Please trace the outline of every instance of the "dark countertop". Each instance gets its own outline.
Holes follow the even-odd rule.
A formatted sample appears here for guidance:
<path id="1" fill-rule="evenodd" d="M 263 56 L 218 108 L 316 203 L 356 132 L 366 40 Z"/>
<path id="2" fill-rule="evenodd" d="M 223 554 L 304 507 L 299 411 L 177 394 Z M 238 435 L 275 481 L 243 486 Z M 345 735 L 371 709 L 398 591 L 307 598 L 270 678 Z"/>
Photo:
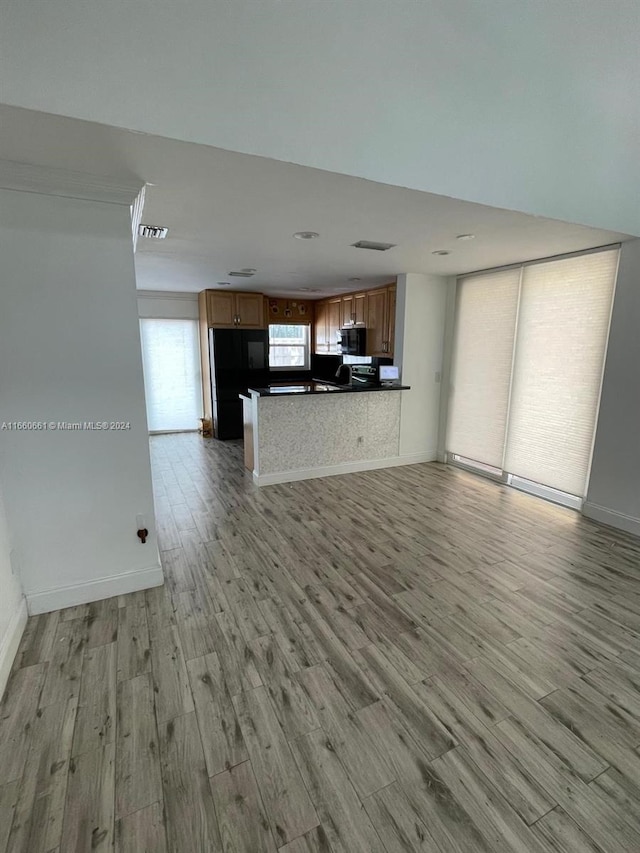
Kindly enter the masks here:
<path id="1" fill-rule="evenodd" d="M 322 380 L 312 380 L 297 383 L 285 384 L 273 384 L 263 388 L 250 388 L 249 392 L 254 393 L 261 397 L 300 396 L 333 393 L 355 393 L 389 391 L 409 390 L 411 387 L 393 383 L 386 385 L 340 385 Z"/>

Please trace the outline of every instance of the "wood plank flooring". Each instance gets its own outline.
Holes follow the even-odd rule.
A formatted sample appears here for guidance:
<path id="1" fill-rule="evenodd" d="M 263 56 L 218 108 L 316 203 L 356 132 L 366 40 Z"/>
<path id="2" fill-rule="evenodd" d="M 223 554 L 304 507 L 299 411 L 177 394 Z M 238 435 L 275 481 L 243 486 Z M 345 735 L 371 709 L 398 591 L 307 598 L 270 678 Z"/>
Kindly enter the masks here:
<path id="1" fill-rule="evenodd" d="M 0 853 L 83 853 L 115 850 L 121 853 L 395 853 L 401 851 L 448 853 L 627 853 L 640 850 L 640 540 L 586 521 L 577 514 L 454 469 L 431 463 L 256 489 L 243 467 L 241 444 L 209 442 L 190 434 L 150 439 L 165 587 L 30 618 L 0 710 Z"/>

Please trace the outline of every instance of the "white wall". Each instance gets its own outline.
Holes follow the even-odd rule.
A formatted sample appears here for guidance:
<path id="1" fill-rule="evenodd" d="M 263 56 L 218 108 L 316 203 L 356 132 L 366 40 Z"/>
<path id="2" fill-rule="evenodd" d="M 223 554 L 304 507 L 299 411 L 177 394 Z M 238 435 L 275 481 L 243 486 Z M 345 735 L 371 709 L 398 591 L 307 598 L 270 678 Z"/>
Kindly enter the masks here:
<path id="1" fill-rule="evenodd" d="M 17 565 L 12 565 L 12 554 L 11 541 L 6 518 L 2 494 L 0 490 L 0 698 L 2 697 L 13 661 L 27 620 L 27 612 L 20 582 L 17 576 Z"/>
<path id="2" fill-rule="evenodd" d="M 583 0 L 577 3 L 542 4 L 520 0 L 393 0 L 351 0 L 344 2 L 261 0 L 158 0 L 154 2 L 55 0 L 34 4 L 15 1 L 3 4 L 0 37 L 0 76 L 4 103 L 221 147 L 497 206 L 637 235 L 640 231 L 637 201 L 640 191 L 640 158 L 636 155 L 640 112 L 637 44 L 640 10 L 637 0 Z"/>
<path id="3" fill-rule="evenodd" d="M 446 300 L 445 317 L 443 333 L 444 340 L 443 349 L 443 355 L 442 378 L 440 392 L 440 405 L 437 454 L 438 461 L 444 463 L 446 456 L 446 434 L 448 418 L 448 410 L 451 393 L 451 370 L 452 366 L 456 311 L 457 281 L 456 277 L 448 277 L 446 285 Z"/>
<path id="4" fill-rule="evenodd" d="M 640 535 L 640 239 L 622 244 L 617 281 L 590 480 L 584 514 Z"/>
<path id="5" fill-rule="evenodd" d="M 183 319 L 199 320 L 198 299 L 198 293 L 190 293 L 147 291 L 139 291 L 137 293 L 138 316 L 142 318 Z"/>
<path id="6" fill-rule="evenodd" d="M 119 431 L 0 431 L 0 478 L 3 482 L 7 515 L 31 613 L 130 591 L 163 582 L 154 527 L 149 456 L 136 299 L 129 206 L 0 190 L 0 356 L 1 420 L 28 422 L 129 422 L 132 428 Z M 136 538 L 136 514 L 144 515 L 151 535 L 144 546 Z"/>
<path id="7" fill-rule="evenodd" d="M 400 438 L 400 456 L 426 454 L 429 459 L 437 459 L 443 348 L 448 279 L 444 277 L 424 274 L 403 274 L 397 277 L 396 340 L 394 363 L 400 366 L 402 383 L 411 386 L 411 390 L 402 395 Z"/>

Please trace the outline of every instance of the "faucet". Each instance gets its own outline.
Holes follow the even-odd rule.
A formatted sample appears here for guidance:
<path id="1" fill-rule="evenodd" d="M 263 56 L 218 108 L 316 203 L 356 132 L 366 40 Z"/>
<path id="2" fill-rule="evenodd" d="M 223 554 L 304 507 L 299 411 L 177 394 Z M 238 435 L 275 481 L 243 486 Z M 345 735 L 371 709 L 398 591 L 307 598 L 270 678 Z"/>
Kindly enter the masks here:
<path id="1" fill-rule="evenodd" d="M 347 384 L 351 384 L 352 380 L 352 370 L 350 365 L 343 364 L 338 367 L 336 372 L 335 377 L 338 383 L 346 385 Z"/>

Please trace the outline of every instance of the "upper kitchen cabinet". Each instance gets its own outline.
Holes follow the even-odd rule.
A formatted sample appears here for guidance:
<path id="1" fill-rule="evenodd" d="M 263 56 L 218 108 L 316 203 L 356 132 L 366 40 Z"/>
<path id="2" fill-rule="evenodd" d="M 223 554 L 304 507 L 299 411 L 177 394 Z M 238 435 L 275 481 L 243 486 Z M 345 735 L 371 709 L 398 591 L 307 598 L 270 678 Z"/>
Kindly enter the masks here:
<path id="1" fill-rule="evenodd" d="M 342 297 L 341 314 L 341 328 L 358 327 L 366 327 L 366 307 L 367 293 L 357 293 L 355 294 L 349 294 Z"/>
<path id="2" fill-rule="evenodd" d="M 340 354 L 340 334 L 342 315 L 342 298 L 339 297 L 328 300 L 327 305 L 327 331 L 329 347 L 328 352 L 332 354 Z"/>
<path id="3" fill-rule="evenodd" d="M 391 285 L 385 288 L 367 292 L 367 355 L 374 356 L 392 357 L 394 349 L 396 292 L 396 285 Z"/>
<path id="4" fill-rule="evenodd" d="M 364 292 L 357 292 L 315 302 L 314 345 L 314 352 L 318 354 L 340 354 L 339 332 L 341 328 L 367 327 L 367 355 L 392 358 L 394 353 L 396 290 L 394 283 L 382 288 Z"/>
<path id="5" fill-rule="evenodd" d="M 396 298 L 396 285 L 392 285 L 387 288 L 388 295 L 387 328 L 387 356 L 392 357 L 394 353 L 395 335 Z"/>
<path id="6" fill-rule="evenodd" d="M 239 292 L 206 290 L 207 323 L 208 327 L 221 328 L 265 329 L 265 321 L 263 295 L 258 293 Z"/>
<path id="7" fill-rule="evenodd" d="M 367 295 L 367 327 L 366 346 L 367 355 L 374 356 L 386 356 L 385 346 L 387 330 L 388 298 L 387 289 L 371 291 Z"/>
<path id="8" fill-rule="evenodd" d="M 254 293 L 240 292 L 236 294 L 236 311 L 237 321 L 236 326 L 240 328 L 253 329 L 262 329 L 266 327 L 264 312 L 263 294 Z"/>
<path id="9" fill-rule="evenodd" d="M 207 324 L 209 327 L 226 328 L 232 328 L 235 324 L 236 309 L 235 308 L 235 294 L 231 292 L 208 290 L 206 302 L 207 314 Z"/>
<path id="10" fill-rule="evenodd" d="M 359 293 L 354 295 L 353 299 L 354 301 L 353 309 L 354 317 L 354 326 L 365 327 L 366 325 L 366 317 L 367 293 Z"/>
<path id="11" fill-rule="evenodd" d="M 329 348 L 328 311 L 328 303 L 325 301 L 318 301 L 315 306 L 314 336 L 315 340 L 314 352 L 318 354 L 329 354 Z"/>

